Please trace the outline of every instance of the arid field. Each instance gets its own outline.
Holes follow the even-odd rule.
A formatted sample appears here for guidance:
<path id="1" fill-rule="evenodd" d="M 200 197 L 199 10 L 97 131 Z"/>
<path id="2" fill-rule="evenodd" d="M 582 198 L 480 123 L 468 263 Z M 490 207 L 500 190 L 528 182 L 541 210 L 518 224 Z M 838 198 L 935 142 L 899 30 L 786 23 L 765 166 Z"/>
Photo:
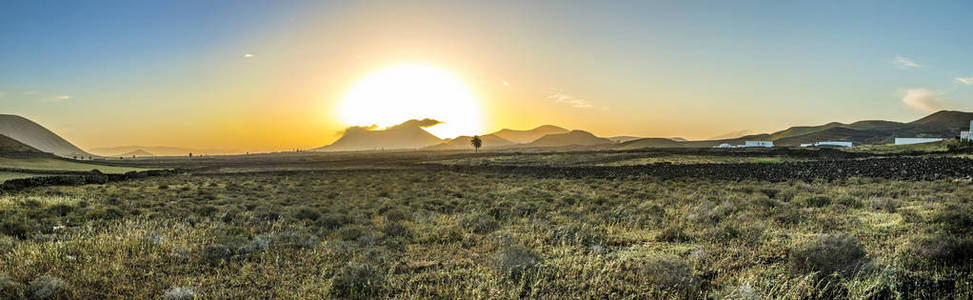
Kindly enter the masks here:
<path id="1" fill-rule="evenodd" d="M 951 173 L 973 169 L 973 161 L 950 154 L 842 159 L 847 161 L 953 159 L 959 164 L 936 179 L 928 176 L 897 178 L 897 172 L 873 177 L 846 176 L 832 179 L 749 179 L 746 170 L 793 162 L 830 164 L 843 161 L 820 153 L 728 152 L 713 154 L 673 153 L 661 150 L 629 153 L 459 154 L 374 153 L 345 157 L 337 154 L 273 155 L 200 159 L 152 159 L 123 162 L 129 167 L 158 168 L 168 165 L 179 168 L 178 174 L 119 180 L 101 184 L 35 186 L 4 192 L 0 198 L 0 258 L 0 296 L 10 298 L 48 293 L 61 298 L 177 298 L 188 295 L 203 298 L 430 298 L 835 298 L 967 298 L 973 296 L 973 237 L 973 184 Z M 724 162 L 737 179 L 638 175 L 653 167 L 682 168 Z M 633 161 L 655 162 L 619 173 L 607 172 Z"/>

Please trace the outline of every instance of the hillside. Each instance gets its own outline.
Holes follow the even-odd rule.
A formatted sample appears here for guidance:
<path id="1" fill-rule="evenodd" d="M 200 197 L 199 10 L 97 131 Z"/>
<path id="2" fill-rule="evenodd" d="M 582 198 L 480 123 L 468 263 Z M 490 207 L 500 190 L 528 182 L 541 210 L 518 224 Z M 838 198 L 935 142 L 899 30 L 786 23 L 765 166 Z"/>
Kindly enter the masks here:
<path id="1" fill-rule="evenodd" d="M 600 138 L 586 131 L 578 130 L 572 130 L 572 131 L 565 133 L 546 135 L 524 146 L 531 147 L 551 147 L 574 146 L 583 146 L 603 144 L 611 144 L 615 142 L 605 138 Z"/>
<path id="2" fill-rule="evenodd" d="M 461 136 L 451 140 L 435 145 L 427 147 L 424 149 L 433 150 L 472 150 L 473 148 L 471 144 L 472 137 L 468 136 Z M 491 134 L 488 135 L 480 136 L 482 143 L 482 149 L 498 148 L 516 144 L 512 142 Z"/>
<path id="3" fill-rule="evenodd" d="M 147 151 L 141 149 L 137 149 L 137 150 L 132 151 L 115 155 L 113 156 L 124 157 L 148 157 L 155 156 L 154 154 Z"/>
<path id="4" fill-rule="evenodd" d="M 569 130 L 556 126 L 550 125 L 544 125 L 533 129 L 527 130 L 521 130 L 503 129 L 494 133 L 490 134 L 511 142 L 522 144 L 530 143 L 547 135 L 565 133 L 569 132 Z"/>
<path id="5" fill-rule="evenodd" d="M 86 156 L 91 156 L 91 154 L 87 153 L 61 137 L 42 126 L 34 122 L 20 116 L 14 115 L 0 114 L 0 135 L 4 135 L 26 145 L 41 151 L 55 154 L 63 157 Z"/>
<path id="6" fill-rule="evenodd" d="M 41 153 L 41 151 L 8 137 L 4 135 L 0 135 L 0 153 Z"/>
<path id="7" fill-rule="evenodd" d="M 228 154 L 243 153 L 246 151 L 235 149 L 212 149 L 190 148 L 163 146 L 150 146 L 132 145 L 130 146 L 123 146 L 96 148 L 89 149 L 90 152 L 97 154 L 108 156 L 118 156 L 121 152 L 121 154 L 138 151 L 140 150 L 148 152 L 156 156 L 185 156 L 189 153 L 200 154 Z"/>
<path id="8" fill-rule="evenodd" d="M 438 144 L 442 142 L 439 138 L 424 130 L 423 127 L 433 126 L 424 121 L 429 120 L 434 125 L 439 123 L 436 121 L 427 119 L 425 120 L 411 120 L 398 125 L 392 126 L 385 129 L 377 130 L 371 128 L 359 127 L 353 127 L 346 129 L 341 138 L 329 145 L 313 149 L 311 151 L 347 151 L 380 150 L 418 149 Z"/>
<path id="9" fill-rule="evenodd" d="M 630 141 L 617 145 L 615 149 L 631 149 L 661 147 L 710 147 L 724 143 L 735 145 L 741 144 L 748 140 L 759 140 L 774 141 L 776 146 L 799 146 L 800 144 L 824 141 L 850 141 L 857 145 L 876 145 L 892 143 L 896 137 L 933 137 L 950 138 L 958 136 L 961 130 L 969 130 L 970 122 L 973 118 L 973 113 L 954 111 L 940 111 L 908 123 L 880 120 L 867 120 L 854 122 L 849 124 L 834 122 L 816 126 L 796 126 L 769 134 L 760 134 L 731 139 L 681 142 L 668 139 L 652 138 Z"/>

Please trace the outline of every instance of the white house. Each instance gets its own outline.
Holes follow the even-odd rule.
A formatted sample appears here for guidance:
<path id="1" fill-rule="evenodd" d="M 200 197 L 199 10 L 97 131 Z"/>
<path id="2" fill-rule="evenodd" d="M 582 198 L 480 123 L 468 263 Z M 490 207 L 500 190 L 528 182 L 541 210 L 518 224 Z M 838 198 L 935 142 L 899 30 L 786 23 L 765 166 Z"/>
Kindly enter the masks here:
<path id="1" fill-rule="evenodd" d="M 960 135 L 960 139 L 963 140 L 970 140 L 970 131 L 961 131 Z"/>
<path id="2" fill-rule="evenodd" d="M 850 142 L 836 141 L 821 141 L 823 142 L 818 142 L 814 144 L 814 146 L 819 147 L 823 146 L 842 147 L 852 147 L 854 143 Z"/>
<path id="3" fill-rule="evenodd" d="M 801 145 L 800 143 L 800 147 L 811 147 L 815 145 L 811 143 L 802 143 Z"/>
<path id="4" fill-rule="evenodd" d="M 944 140 L 944 138 L 895 138 L 895 145 L 901 145 L 916 144 L 936 142 Z"/>
<path id="5" fill-rule="evenodd" d="M 774 145 L 772 141 L 745 141 L 745 143 L 742 147 L 774 147 Z"/>

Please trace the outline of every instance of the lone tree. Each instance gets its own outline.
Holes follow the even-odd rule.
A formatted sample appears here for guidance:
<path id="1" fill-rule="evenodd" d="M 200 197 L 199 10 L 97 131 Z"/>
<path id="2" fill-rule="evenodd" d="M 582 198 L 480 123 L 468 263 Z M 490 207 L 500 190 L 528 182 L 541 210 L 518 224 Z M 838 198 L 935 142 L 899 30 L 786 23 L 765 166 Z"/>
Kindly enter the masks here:
<path id="1" fill-rule="evenodd" d="M 475 152 L 478 152 L 478 150 L 482 145 L 482 140 L 476 135 L 472 137 L 471 142 L 472 146 L 475 148 Z"/>

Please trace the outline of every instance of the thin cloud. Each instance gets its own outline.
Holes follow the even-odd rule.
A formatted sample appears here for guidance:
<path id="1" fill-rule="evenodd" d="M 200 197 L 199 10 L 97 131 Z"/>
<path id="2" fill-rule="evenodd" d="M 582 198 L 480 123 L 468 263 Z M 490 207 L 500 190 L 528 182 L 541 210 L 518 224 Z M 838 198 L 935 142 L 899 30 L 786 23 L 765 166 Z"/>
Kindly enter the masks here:
<path id="1" fill-rule="evenodd" d="M 955 78 L 955 80 L 956 82 L 961 83 L 965 85 L 973 85 L 973 77 L 959 77 Z"/>
<path id="2" fill-rule="evenodd" d="M 553 90 L 549 90 L 549 94 L 546 98 L 555 102 L 556 103 L 565 104 L 570 106 L 574 108 L 585 109 L 592 108 L 594 107 L 588 100 L 570 95 L 563 92 L 563 90 L 555 90 L 551 89 Z"/>
<path id="3" fill-rule="evenodd" d="M 53 98 L 56 100 L 70 100 L 71 98 L 71 96 L 65 95 L 60 95 Z"/>
<path id="4" fill-rule="evenodd" d="M 250 53 L 247 53 L 242 56 L 245 58 L 253 58 L 254 56 L 254 55 Z"/>
<path id="5" fill-rule="evenodd" d="M 926 89 L 922 88 L 915 88 L 911 89 L 904 90 L 902 101 L 905 105 L 913 109 L 927 113 L 941 110 L 947 107 L 947 101 L 943 98 L 944 94 Z"/>
<path id="6" fill-rule="evenodd" d="M 897 56 L 893 61 L 894 64 L 902 68 L 917 68 L 922 66 L 911 58 L 901 56 Z"/>

